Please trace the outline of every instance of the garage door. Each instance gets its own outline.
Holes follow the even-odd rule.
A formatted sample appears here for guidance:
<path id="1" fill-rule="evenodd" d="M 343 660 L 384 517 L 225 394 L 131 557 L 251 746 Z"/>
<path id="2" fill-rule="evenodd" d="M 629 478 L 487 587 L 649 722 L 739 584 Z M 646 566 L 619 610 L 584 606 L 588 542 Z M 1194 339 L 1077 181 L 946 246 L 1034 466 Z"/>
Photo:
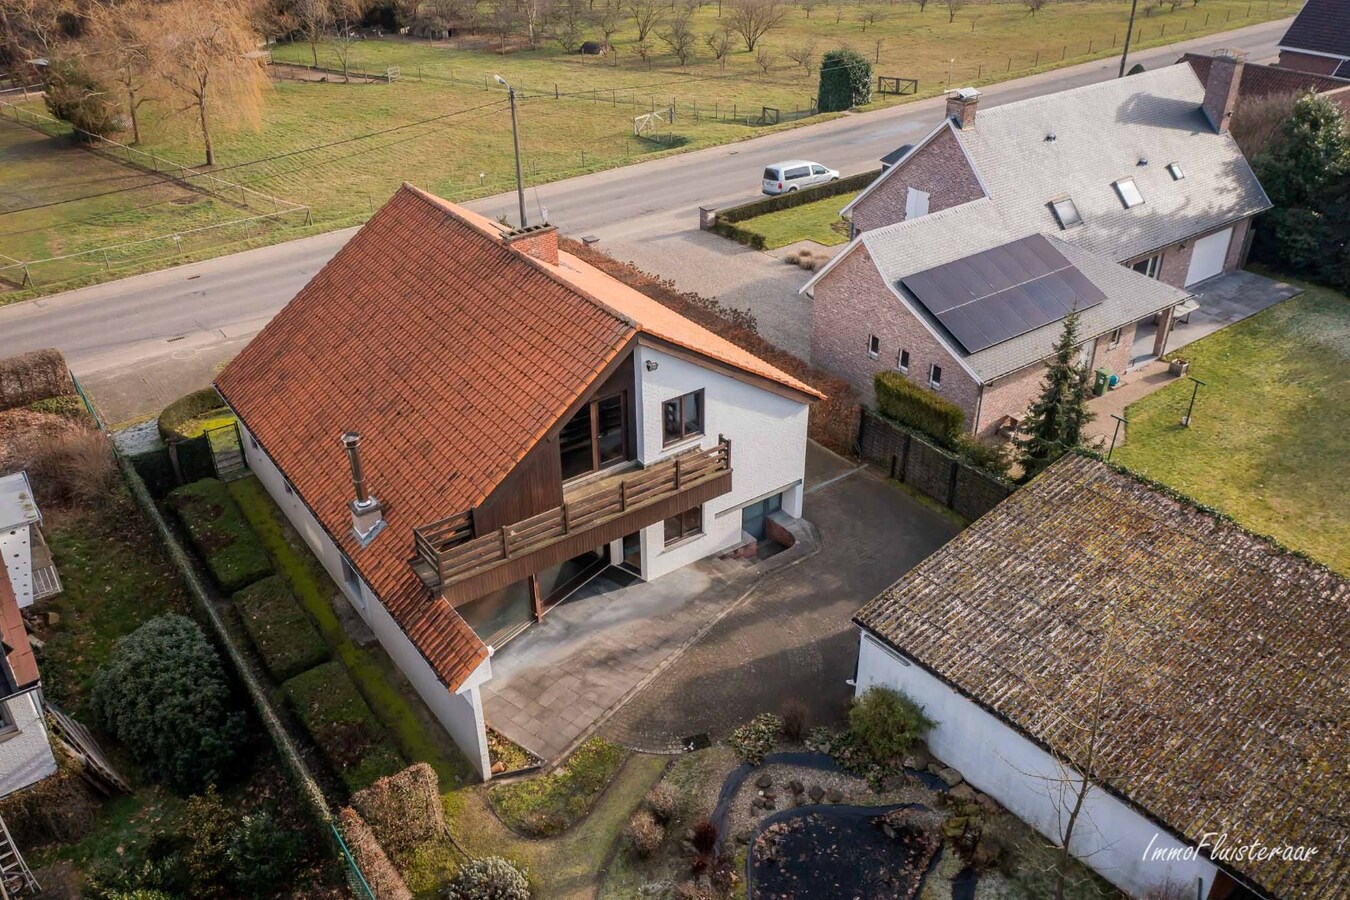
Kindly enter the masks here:
<path id="1" fill-rule="evenodd" d="M 1232 233 L 1232 227 L 1200 239 L 1195 242 L 1189 264 L 1185 285 L 1189 286 L 1198 282 L 1222 273 Z"/>

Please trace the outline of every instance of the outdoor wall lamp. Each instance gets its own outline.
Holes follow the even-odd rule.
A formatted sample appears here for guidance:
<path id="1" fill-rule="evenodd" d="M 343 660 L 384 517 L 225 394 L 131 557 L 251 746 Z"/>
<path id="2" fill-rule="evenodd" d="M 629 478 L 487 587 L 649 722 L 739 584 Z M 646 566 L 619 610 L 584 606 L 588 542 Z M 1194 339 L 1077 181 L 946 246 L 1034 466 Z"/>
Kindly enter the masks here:
<path id="1" fill-rule="evenodd" d="M 645 362 L 645 366 L 646 370 L 650 372 L 655 371 L 659 368 L 659 363 L 653 360 L 649 360 Z"/>

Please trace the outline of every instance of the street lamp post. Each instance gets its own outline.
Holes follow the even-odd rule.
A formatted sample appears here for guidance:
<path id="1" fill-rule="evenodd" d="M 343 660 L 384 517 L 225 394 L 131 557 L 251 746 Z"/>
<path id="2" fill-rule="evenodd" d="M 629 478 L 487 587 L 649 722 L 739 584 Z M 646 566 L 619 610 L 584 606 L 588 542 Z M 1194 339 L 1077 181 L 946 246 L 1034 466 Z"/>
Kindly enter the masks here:
<path id="1" fill-rule="evenodd" d="M 518 130 L 516 99 L 514 89 L 501 75 L 496 75 L 495 78 L 497 82 L 508 88 L 508 95 L 510 107 L 515 160 L 520 226 L 523 230 L 527 225 L 525 198 L 523 184 L 523 173 Z"/>
<path id="2" fill-rule="evenodd" d="M 1119 70 L 1118 77 L 1125 77 L 1126 66 L 1136 14 L 1138 0 L 1132 0 L 1131 11 L 1127 28 L 1127 33 L 1124 44 Z"/>

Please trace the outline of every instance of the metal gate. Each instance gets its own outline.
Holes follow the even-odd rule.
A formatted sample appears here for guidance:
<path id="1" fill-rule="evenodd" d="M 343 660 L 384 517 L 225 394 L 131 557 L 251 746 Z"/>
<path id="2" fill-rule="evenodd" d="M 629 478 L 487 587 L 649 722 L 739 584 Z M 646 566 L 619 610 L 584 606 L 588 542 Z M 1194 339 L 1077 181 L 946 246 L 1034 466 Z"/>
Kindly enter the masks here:
<path id="1" fill-rule="evenodd" d="M 217 477 L 223 481 L 231 481 L 248 474 L 248 465 L 243 449 L 241 432 L 237 420 L 228 424 L 209 429 L 205 434 L 210 448 L 212 461 Z"/>

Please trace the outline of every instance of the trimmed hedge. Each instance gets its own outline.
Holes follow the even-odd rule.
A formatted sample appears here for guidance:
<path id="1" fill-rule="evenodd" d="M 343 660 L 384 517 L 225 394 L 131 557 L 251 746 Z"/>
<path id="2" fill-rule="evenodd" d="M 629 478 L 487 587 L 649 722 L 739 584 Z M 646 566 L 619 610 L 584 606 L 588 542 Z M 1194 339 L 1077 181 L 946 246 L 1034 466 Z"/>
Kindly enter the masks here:
<path id="1" fill-rule="evenodd" d="M 273 568 L 267 553 L 230 495 L 225 484 L 213 477 L 179 487 L 168 494 L 168 502 L 184 525 L 192 542 L 205 561 L 208 569 L 223 592 L 232 594 L 271 574 Z"/>
<path id="2" fill-rule="evenodd" d="M 279 684 L 329 659 L 329 648 L 299 605 L 286 583 L 279 575 L 271 575 L 234 594 L 233 598 L 246 631 L 261 656 L 268 671 Z"/>
<path id="3" fill-rule="evenodd" d="M 157 447 L 157 448 L 127 457 L 153 498 L 162 499 L 177 486 L 177 481 L 167 447 Z"/>
<path id="4" fill-rule="evenodd" d="M 877 405 L 882 414 L 931 436 L 948 448 L 956 448 L 963 433 L 964 413 L 958 406 L 914 382 L 898 371 L 882 371 L 873 376 Z"/>
<path id="5" fill-rule="evenodd" d="M 158 421 L 158 427 L 161 435 L 167 443 L 188 438 L 181 430 L 184 424 L 209 412 L 222 409 L 226 406 L 221 397 L 212 386 L 189 394 L 173 402 L 161 412 Z"/>
<path id="6" fill-rule="evenodd" d="M 819 68 L 818 108 L 821 113 L 847 110 L 870 102 L 872 91 L 872 62 L 855 50 L 841 48 L 823 53 Z"/>
<path id="7" fill-rule="evenodd" d="M 69 369 L 62 354 L 57 349 L 42 349 L 28 352 L 0 360 L 0 410 L 22 407 L 48 398 L 73 394 L 75 390 Z"/>
<path id="8" fill-rule="evenodd" d="M 838 179 L 827 183 L 767 197 L 718 211 L 715 218 L 720 222 L 739 222 L 773 212 L 811 203 L 819 200 L 860 190 L 868 186 L 880 176 L 881 170 L 877 169 Z"/>
<path id="9" fill-rule="evenodd" d="M 289 706 L 303 725 L 326 760 L 350 793 L 362 790 L 381 778 L 395 774 L 404 768 L 404 762 L 392 745 L 342 664 L 334 660 L 315 667 L 286 681 L 281 688 Z"/>

